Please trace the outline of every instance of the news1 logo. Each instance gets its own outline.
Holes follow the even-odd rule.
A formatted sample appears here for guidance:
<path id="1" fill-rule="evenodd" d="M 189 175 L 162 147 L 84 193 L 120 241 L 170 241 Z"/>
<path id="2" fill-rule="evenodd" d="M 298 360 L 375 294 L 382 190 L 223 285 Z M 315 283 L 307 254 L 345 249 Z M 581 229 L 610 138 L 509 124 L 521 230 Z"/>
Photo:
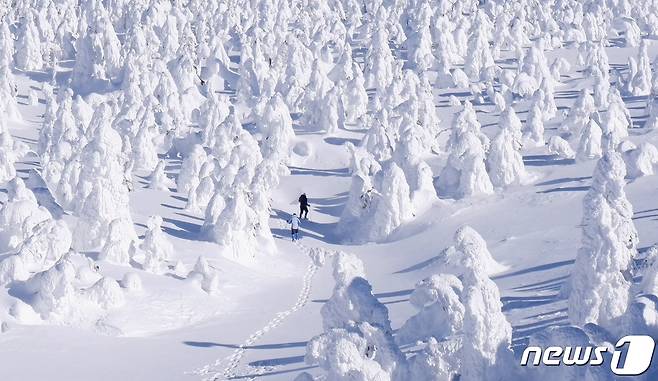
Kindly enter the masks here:
<path id="1" fill-rule="evenodd" d="M 536 366 L 543 364 L 549 366 L 601 366 L 604 361 L 604 354 L 612 349 L 605 346 L 594 347 L 590 346 L 583 347 L 579 346 L 571 347 L 550 346 L 544 349 L 534 346 L 529 346 L 524 351 L 520 362 L 520 366 L 527 366 L 530 360 L 531 354 L 534 354 L 531 365 Z M 644 335 L 631 335 L 620 338 L 612 351 L 611 370 L 615 375 L 626 376 L 635 376 L 640 375 L 649 369 L 655 348 L 655 342 L 652 337 Z"/>

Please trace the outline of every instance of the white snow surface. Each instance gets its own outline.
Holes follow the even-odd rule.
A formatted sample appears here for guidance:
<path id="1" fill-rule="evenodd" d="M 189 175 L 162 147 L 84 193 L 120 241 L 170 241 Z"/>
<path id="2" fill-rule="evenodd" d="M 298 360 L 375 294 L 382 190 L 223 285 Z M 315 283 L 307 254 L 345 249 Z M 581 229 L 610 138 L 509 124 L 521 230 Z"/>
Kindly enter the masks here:
<path id="1" fill-rule="evenodd" d="M 117 4 L 82 11 L 60 4 L 62 10 L 93 21 L 99 26 L 75 42 L 41 20 L 54 11 L 19 0 L 20 19 L 0 3 L 0 15 L 11 14 L 0 26 L 0 79 L 13 75 L 15 90 L 0 82 L 0 381 L 50 380 L 444 380 L 458 372 L 464 380 L 581 379 L 588 370 L 519 369 L 517 360 L 527 343 L 546 345 L 616 342 L 593 329 L 570 325 L 597 321 L 623 335 L 650 321 L 656 302 L 624 291 L 658 294 L 658 179 L 654 173 L 658 155 L 656 56 L 658 52 L 658 9 L 640 11 L 642 0 L 616 10 L 619 18 L 602 32 L 591 20 L 560 32 L 557 14 L 543 25 L 508 28 L 510 20 L 494 23 L 466 0 L 362 14 L 360 1 L 341 0 L 341 18 L 323 1 L 299 4 L 315 17 L 335 18 L 336 29 L 317 34 L 318 44 L 292 34 L 282 49 L 265 30 L 280 32 L 297 9 L 286 1 L 241 2 L 237 7 L 282 8 L 281 19 L 242 20 L 261 24 L 258 37 L 249 29 L 235 29 L 188 47 L 183 41 L 208 28 L 208 20 L 186 19 L 203 13 L 203 1 L 190 1 L 190 9 L 159 0 L 134 2 L 136 17 L 120 12 L 125 1 L 88 2 Z M 583 249 L 584 214 L 583 200 L 590 190 L 598 158 L 617 149 L 615 166 L 627 166 L 612 182 L 598 181 L 594 188 L 624 183 L 623 221 L 602 225 L 638 231 L 611 274 L 592 274 L 587 255 L 601 259 L 614 250 Z M 591 278 L 569 281 L 578 254 L 580 271 L 597 280 L 614 278 L 630 307 L 616 301 L 613 316 L 601 316 L 609 307 L 575 320 L 569 313 L 591 298 L 572 289 Z M 652 259 L 641 283 L 627 284 L 618 273 L 634 253 Z M 309 219 L 301 221 L 301 241 L 291 242 L 288 218 L 299 211 L 298 197 L 305 192 L 310 202 Z M 456 26 L 442 14 L 461 11 L 474 27 Z M 140 17 L 158 25 L 158 33 L 128 26 Z M 40 51 L 38 39 L 57 40 L 52 51 Z M 240 22 L 239 12 L 229 13 L 219 24 Z M 72 20 L 61 20 L 62 31 L 79 29 Z M 544 35 L 541 48 L 531 48 L 531 36 Z M 596 370 L 586 374 L 600 381 L 610 375 Z M 587 41 L 607 35 L 604 47 Z M 641 328 L 658 338 L 656 324 Z M 658 374 L 656 363 L 642 381 Z M 275 64 L 278 78 L 265 74 Z M 610 234 L 608 246 L 620 244 Z M 211 1 L 232 9 L 231 2 Z"/>

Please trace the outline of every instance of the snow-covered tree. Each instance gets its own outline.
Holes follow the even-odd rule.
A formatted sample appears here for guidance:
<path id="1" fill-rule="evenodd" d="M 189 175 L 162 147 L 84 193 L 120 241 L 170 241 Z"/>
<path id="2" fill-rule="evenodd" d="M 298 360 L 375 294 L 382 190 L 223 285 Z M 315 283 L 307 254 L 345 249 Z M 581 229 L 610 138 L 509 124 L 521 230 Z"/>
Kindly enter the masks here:
<path id="1" fill-rule="evenodd" d="M 121 182 L 119 185 L 105 179 L 97 179 L 91 185 L 90 193 L 85 197 L 78 213 L 79 217 L 74 234 L 76 248 L 88 250 L 102 246 L 107 237 L 111 222 L 118 218 L 120 223 L 124 224 L 123 231 L 128 232 L 131 238 L 136 238 L 129 209 L 127 190 Z"/>
<path id="2" fill-rule="evenodd" d="M 282 162 L 286 163 L 290 154 L 292 142 L 295 136 L 292 119 L 287 106 L 279 94 L 275 94 L 266 104 L 262 114 L 258 118 L 257 125 L 262 136 L 261 147 L 263 158 Z"/>
<path id="3" fill-rule="evenodd" d="M 618 146 L 628 135 L 628 130 L 632 125 L 632 120 L 629 111 L 626 107 L 617 89 L 612 88 L 609 97 L 609 107 L 602 125 L 603 135 L 603 151 L 616 150 Z"/>
<path id="4" fill-rule="evenodd" d="M 345 122 L 354 124 L 362 120 L 365 116 L 367 112 L 368 102 L 368 96 L 365 87 L 365 80 L 361 71 L 358 65 L 354 64 L 353 73 L 353 78 L 349 80 L 344 84 L 344 88 L 341 93 L 341 100 L 344 107 L 345 117 Z"/>
<path id="5" fill-rule="evenodd" d="M 3 118 L 20 121 L 23 120 L 22 116 L 18 109 L 18 103 L 16 99 L 16 80 L 12 73 L 10 64 L 4 64 L 0 63 L 0 110 L 2 110 Z"/>
<path id="6" fill-rule="evenodd" d="M 12 67 L 14 62 L 14 39 L 9 28 L 10 24 L 8 18 L 4 17 L 0 24 L 0 66 L 5 66 Z"/>
<path id="7" fill-rule="evenodd" d="M 462 296 L 464 311 L 463 330 L 464 334 L 461 352 L 461 378 L 465 380 L 495 380 L 508 373 L 512 355 L 510 348 L 512 328 L 502 312 L 502 305 L 498 288 L 494 282 L 486 275 L 494 270 L 487 264 L 492 262 L 484 240 L 476 231 L 468 226 L 464 226 L 455 233 L 455 249 L 462 255 L 461 262 L 464 267 L 462 278 L 463 289 Z"/>
<path id="8" fill-rule="evenodd" d="M 346 285 L 336 287 L 331 297 L 322 307 L 321 312 L 325 331 L 335 328 L 348 328 L 351 322 L 367 322 L 372 325 L 376 325 L 387 332 L 391 332 L 391 328 L 387 308 L 376 299 L 372 293 L 372 287 L 366 279 L 357 276 Z"/>
<path id="9" fill-rule="evenodd" d="M 608 96 L 610 89 L 609 74 L 601 72 L 598 66 L 594 66 L 591 70 L 595 82 L 594 85 L 594 97 L 596 106 L 600 109 L 604 109 L 608 108 L 609 104 L 608 100 Z"/>
<path id="10" fill-rule="evenodd" d="M 166 191 L 174 187 L 174 181 L 167 176 L 165 169 L 166 164 L 164 160 L 160 160 L 153 171 L 149 177 L 149 189 L 164 190 Z"/>
<path id="11" fill-rule="evenodd" d="M 91 80 L 113 80 L 117 78 L 123 65 L 121 61 L 121 44 L 117 36 L 109 15 L 102 2 L 87 2 L 83 7 L 82 12 L 85 18 L 82 28 L 81 34 L 76 43 L 76 58 L 72 73 L 72 86 L 79 88 L 87 88 Z"/>
<path id="12" fill-rule="evenodd" d="M 362 209 L 357 217 L 345 213 L 341 218 L 338 229 L 346 233 L 350 240 L 358 242 L 376 242 L 386 239 L 390 233 L 402 224 L 412 218 L 414 211 L 411 203 L 409 186 L 403 171 L 395 162 L 389 162 L 383 170 L 377 174 L 372 188 L 360 191 L 358 197 L 361 201 Z M 364 180 L 358 176 L 353 179 L 353 186 Z"/>
<path id="13" fill-rule="evenodd" d="M 596 166 L 591 187 L 583 201 L 583 230 L 582 245 L 578 252 L 569 282 L 569 315 L 572 322 L 576 324 L 596 323 L 615 332 L 616 321 L 626 310 L 629 300 L 630 279 L 624 275 L 629 269 L 638 241 L 638 236 L 632 221 L 633 211 L 624 191 L 626 167 L 621 155 L 613 150 L 605 153 Z"/>
<path id="14" fill-rule="evenodd" d="M 454 64 L 461 59 L 458 53 L 453 32 L 455 28 L 455 24 L 447 17 L 442 15 L 438 15 L 433 28 L 434 40 L 436 47 L 434 54 L 436 58 L 437 74 L 436 82 L 438 86 L 445 87 L 454 85 L 452 79 L 451 70 Z"/>
<path id="15" fill-rule="evenodd" d="M 366 58 L 366 63 L 364 71 L 365 79 L 367 88 L 374 88 L 382 90 L 386 88 L 393 80 L 393 66 L 394 58 L 388 45 L 388 34 L 385 28 L 379 26 L 369 42 L 368 51 Z"/>
<path id="16" fill-rule="evenodd" d="M 107 105 L 102 105 L 96 111 L 88 129 L 89 141 L 84 147 L 78 158 L 73 158 L 68 162 L 63 172 L 60 182 L 60 201 L 65 209 L 73 209 L 79 218 L 74 233 L 74 246 L 80 250 L 88 250 L 100 247 L 108 235 L 109 226 L 112 221 L 118 218 L 126 224 L 125 231 L 130 233 L 131 237 L 136 238 L 130 212 L 129 197 L 129 189 L 125 182 L 124 169 L 124 160 L 122 154 L 122 140 L 118 132 L 109 125 L 109 120 L 111 111 Z"/>
<path id="17" fill-rule="evenodd" d="M 414 343 L 431 337 L 440 340 L 450 337 L 461 332 L 464 315 L 464 306 L 460 300 L 460 296 L 463 288 L 461 281 L 455 276 L 451 274 L 438 274 L 425 279 L 416 284 L 415 288 L 410 297 L 411 304 L 418 310 L 417 314 L 408 319 L 398 331 L 396 337 L 396 342 L 401 345 Z"/>
<path id="18" fill-rule="evenodd" d="M 206 212 L 206 221 L 203 227 L 205 233 L 210 240 L 226 247 L 228 257 L 236 260 L 251 261 L 255 259 L 259 248 L 257 239 L 255 222 L 257 218 L 254 211 L 248 205 L 242 190 L 236 190 L 234 195 L 227 198 L 224 207 L 217 216 L 213 216 L 214 213 L 209 214 L 215 204 L 211 201 Z"/>
<path id="19" fill-rule="evenodd" d="M 587 89 L 582 89 L 579 97 L 571 108 L 567 117 L 562 124 L 559 129 L 560 132 L 574 139 L 579 139 L 583 128 L 584 129 L 592 115 L 596 110 L 595 100 Z"/>
<path id="20" fill-rule="evenodd" d="M 545 145 L 544 134 L 544 117 L 541 109 L 537 101 L 533 102 L 527 118 L 526 123 L 524 127 L 523 134 L 525 141 L 537 147 Z"/>
<path id="21" fill-rule="evenodd" d="M 69 251 L 71 245 L 72 239 L 71 233 L 66 223 L 62 220 L 57 220 L 49 218 L 44 214 L 44 219 L 31 227 L 29 231 L 25 234 L 25 238 L 15 250 L 13 255 L 10 255 L 0 262 L 0 283 L 3 284 L 18 280 L 27 280 L 32 272 L 40 272 L 49 268 L 54 264 L 64 255 Z M 27 219 L 25 224 L 31 224 Z"/>
<path id="22" fill-rule="evenodd" d="M 652 85 L 652 80 L 651 63 L 649 58 L 647 49 L 648 49 L 646 40 L 642 40 L 638 54 L 637 67 L 637 71 L 631 79 L 631 84 L 630 84 L 632 95 L 637 96 L 642 96 L 647 95 L 650 93 Z"/>
<path id="23" fill-rule="evenodd" d="M 197 144 L 198 145 L 194 145 L 189 155 L 185 157 L 181 165 L 181 168 L 176 179 L 177 189 L 178 192 L 185 194 L 189 193 L 190 189 L 196 187 L 200 180 L 199 174 L 202 166 L 207 160 L 207 155 L 202 146 Z"/>
<path id="24" fill-rule="evenodd" d="M 622 153 L 626 165 L 628 178 L 636 178 L 644 176 L 653 175 L 654 173 L 654 168 L 658 163 L 658 149 L 652 144 L 648 142 L 642 142 L 639 146 L 625 151 Z"/>
<path id="25" fill-rule="evenodd" d="M 489 43 L 492 25 L 487 13 L 480 9 L 477 13 L 472 25 L 468 44 L 468 52 L 465 61 L 465 71 L 471 80 L 479 81 L 483 71 L 495 63 L 492 54 Z"/>
<path id="26" fill-rule="evenodd" d="M 590 119 L 590 120 L 582 132 L 580 139 L 576 156 L 580 160 L 588 160 L 600 158 L 602 154 L 602 130 L 598 124 L 594 119 Z"/>
<path id="27" fill-rule="evenodd" d="M 461 379 L 476 380 L 499 380 L 509 374 L 512 359 L 511 344 L 511 327 L 502 311 L 499 291 L 495 283 L 489 278 L 489 274 L 500 272 L 506 268 L 493 259 L 483 238 L 472 227 L 464 226 L 457 230 L 454 236 L 454 244 L 442 252 L 437 263 L 441 263 L 444 269 L 459 276 L 443 274 L 431 277 L 418 284 L 410 299 L 411 303 L 421 311 L 408 320 L 399 331 L 397 341 L 402 344 L 422 340 L 427 342 L 426 350 L 411 358 L 409 362 L 410 372 L 426 372 L 428 364 L 424 363 L 428 357 L 442 355 L 442 359 L 438 365 L 438 374 L 445 374 L 446 379 L 450 379 L 459 373 Z"/>
<path id="28" fill-rule="evenodd" d="M 441 172 L 436 185 L 440 196 L 461 198 L 473 195 L 489 194 L 493 192 L 493 187 L 485 166 L 486 151 L 489 145 L 489 139 L 480 130 L 480 126 L 471 103 L 466 102 L 463 109 L 455 120 L 449 142 L 449 154 L 447 163 Z"/>
<path id="29" fill-rule="evenodd" d="M 213 173 L 216 165 L 214 160 L 210 159 L 202 164 L 195 181 L 195 185 L 191 186 L 188 192 L 188 200 L 185 209 L 192 212 L 199 212 L 204 210 L 208 205 L 215 191 L 215 180 Z"/>
<path id="30" fill-rule="evenodd" d="M 576 154 L 568 141 L 557 135 L 554 135 L 549 139 L 548 144 L 548 151 L 552 154 L 564 159 L 568 159 L 570 160 L 575 158 Z"/>
<path id="31" fill-rule="evenodd" d="M 393 340 L 387 308 L 373 296 L 371 286 L 363 276 L 362 264 L 357 257 L 344 253 L 340 253 L 334 257 L 334 275 L 336 286 L 332 296 L 322 309 L 324 333 L 313 338 L 307 343 L 305 361 L 310 364 L 316 364 L 326 372 L 328 380 L 336 381 L 351 378 L 363 380 L 400 380 L 404 372 L 405 362 L 404 357 Z"/>
<path id="32" fill-rule="evenodd" d="M 0 210 L 0 247 L 3 251 L 14 250 L 31 235 L 33 228 L 39 224 L 52 218 L 51 214 L 44 208 L 39 206 L 35 197 L 31 190 L 27 188 L 21 178 L 16 177 L 7 184 L 8 195 L 8 199 Z"/>
<path id="33" fill-rule="evenodd" d="M 328 135 L 332 135 L 337 133 L 339 129 L 344 128 L 345 121 L 344 106 L 342 102 L 341 91 L 339 86 L 335 86 L 327 92 L 323 100 L 324 106 L 319 123 L 320 130 L 322 130 Z"/>
<path id="34" fill-rule="evenodd" d="M 205 257 L 199 256 L 192 271 L 187 275 L 187 279 L 193 279 L 198 280 L 200 284 L 202 289 L 208 293 L 212 293 L 217 291 L 219 287 L 219 276 L 217 271 L 212 267 L 210 265 Z"/>
<path id="35" fill-rule="evenodd" d="M 37 25 L 35 21 L 35 14 L 31 12 L 26 15 L 22 18 L 17 35 L 17 40 L 15 46 L 15 52 L 14 61 L 17 68 L 22 70 L 31 71 L 40 70 L 43 66 L 43 58 L 41 48 L 41 42 Z"/>
<path id="36" fill-rule="evenodd" d="M 150 217 L 147 222 L 147 229 L 143 240 L 138 247 L 144 254 L 144 259 L 142 265 L 144 270 L 158 274 L 160 274 L 167 270 L 167 261 L 171 259 L 173 254 L 173 246 L 162 230 L 161 226 L 163 221 L 162 217 L 156 215 Z"/>
<path id="37" fill-rule="evenodd" d="M 461 361 L 459 357 L 459 340 L 439 341 L 433 337 L 430 337 L 425 344 L 424 347 L 408 360 L 407 371 L 407 375 L 408 379 L 421 380 L 429 379 L 442 380 L 449 380 L 458 375 Z"/>
<path id="38" fill-rule="evenodd" d="M 108 235 L 105 239 L 105 242 L 99 254 L 99 260 L 105 260 L 113 263 L 127 265 L 130 263 L 130 247 L 135 237 L 131 235 L 135 232 L 131 230 L 131 221 L 124 221 L 120 218 L 117 218 L 110 223 L 108 230 Z"/>
<path id="39" fill-rule="evenodd" d="M 0 105 L 0 183 L 4 183 L 12 179 L 16 176 L 15 162 L 19 159 L 17 149 L 20 143 L 14 140 L 11 136 L 6 123 L 2 108 Z"/>
<path id="40" fill-rule="evenodd" d="M 637 23 L 634 19 L 629 17 L 621 18 L 619 21 L 622 25 L 621 29 L 625 31 L 625 47 L 636 47 L 640 45 L 641 41 L 641 30 Z"/>
<path id="41" fill-rule="evenodd" d="M 346 146 L 352 151 L 351 168 L 352 180 L 347 201 L 338 224 L 337 231 L 343 234 L 351 234 L 355 225 L 362 225 L 362 221 L 368 218 L 372 207 L 374 191 L 373 176 L 382 169 L 372 154 L 362 147 L 355 147 L 350 143 Z"/>
<path id="42" fill-rule="evenodd" d="M 404 356 L 395 344 L 392 335 L 381 328 L 366 322 L 362 323 L 352 323 L 347 329 L 341 328 L 331 330 L 313 338 L 307 343 L 305 361 L 308 364 L 316 365 L 326 372 L 326 381 L 337 381 L 351 379 L 367 381 L 386 380 L 400 380 L 404 371 Z"/>
<path id="43" fill-rule="evenodd" d="M 432 9 L 429 3 L 421 3 L 414 15 L 410 33 L 405 44 L 408 50 L 409 60 L 418 72 L 422 73 L 430 69 L 435 59 L 432 53 L 432 37 L 430 33 L 430 21 L 432 17 Z"/>
<path id="44" fill-rule="evenodd" d="M 134 170 L 140 170 L 153 171 L 156 167 L 159 161 L 155 144 L 154 139 L 156 132 L 153 126 L 143 125 L 137 133 L 132 143 L 133 153 L 131 160 L 135 163 Z"/>
<path id="45" fill-rule="evenodd" d="M 544 117 L 544 122 L 554 117 L 558 110 L 555 102 L 554 95 L 554 90 L 551 79 L 544 78 L 544 79 L 540 84 L 540 86 L 534 96 L 535 100 L 538 104 L 541 110 Z"/>
<path id="46" fill-rule="evenodd" d="M 465 267 L 471 266 L 470 261 L 476 261 L 476 265 L 484 270 L 486 274 L 491 275 L 504 271 L 506 267 L 496 261 L 488 250 L 486 242 L 478 232 L 471 227 L 466 225 L 458 229 L 453 237 L 454 244 L 441 252 L 439 256 L 440 261 L 447 265 L 447 270 L 460 274 Z"/>
<path id="47" fill-rule="evenodd" d="M 649 130 L 653 130 L 658 128 L 658 97 L 653 95 L 648 98 L 647 103 L 648 115 L 647 119 L 645 123 L 645 127 Z"/>
<path id="48" fill-rule="evenodd" d="M 76 282 L 84 271 L 85 266 L 89 266 L 89 260 L 76 253 L 69 252 L 57 261 L 53 266 L 46 270 L 35 274 L 25 282 L 26 289 L 34 295 L 30 302 L 32 307 L 43 319 L 64 324 L 71 321 L 83 322 L 87 321 L 94 322 L 110 309 L 118 307 L 125 303 L 125 298 L 122 290 L 117 282 L 106 277 L 102 277 L 98 274 L 89 275 L 93 283 L 90 287 L 82 288 L 76 286 Z"/>
<path id="49" fill-rule="evenodd" d="M 521 122 L 512 107 L 508 107 L 501 116 L 499 123 L 500 131 L 492 141 L 490 151 L 487 157 L 487 164 L 489 176 L 493 185 L 497 187 L 504 187 L 515 184 L 522 184 L 527 175 L 520 151 L 522 147 L 521 134 Z"/>

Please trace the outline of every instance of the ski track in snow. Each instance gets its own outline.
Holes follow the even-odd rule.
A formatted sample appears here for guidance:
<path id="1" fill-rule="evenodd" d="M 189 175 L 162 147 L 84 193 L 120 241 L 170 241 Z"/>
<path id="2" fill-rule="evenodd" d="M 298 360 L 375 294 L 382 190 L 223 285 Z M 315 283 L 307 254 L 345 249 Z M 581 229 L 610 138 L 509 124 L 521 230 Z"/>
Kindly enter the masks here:
<path id="1" fill-rule="evenodd" d="M 239 376 L 238 368 L 247 350 L 266 333 L 280 325 L 286 318 L 306 305 L 309 299 L 311 291 L 313 279 L 318 268 L 309 257 L 309 264 L 302 279 L 302 287 L 298 297 L 294 305 L 288 309 L 277 313 L 265 326 L 251 334 L 229 357 L 218 360 L 213 365 L 207 365 L 198 370 L 196 374 L 205 376 L 209 374 L 223 363 L 229 361 L 223 371 L 215 373 L 210 377 L 203 378 L 204 381 L 211 381 L 228 380 L 236 378 Z M 249 380 L 254 380 L 276 367 L 271 366 L 259 366 L 251 369 L 254 369 L 248 377 Z M 308 255 L 309 249 L 297 241 L 295 241 L 296 246 L 303 252 Z"/>

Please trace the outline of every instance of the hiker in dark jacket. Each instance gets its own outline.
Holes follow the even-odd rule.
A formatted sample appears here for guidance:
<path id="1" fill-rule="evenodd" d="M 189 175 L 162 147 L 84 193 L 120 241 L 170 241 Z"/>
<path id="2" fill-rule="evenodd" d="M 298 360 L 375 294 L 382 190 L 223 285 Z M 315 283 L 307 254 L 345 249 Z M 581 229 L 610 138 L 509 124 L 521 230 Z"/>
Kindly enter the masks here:
<path id="1" fill-rule="evenodd" d="M 309 218 L 308 217 L 308 208 L 309 206 L 307 197 L 305 193 L 304 193 L 299 197 L 300 209 L 300 218 L 305 219 Z"/>

